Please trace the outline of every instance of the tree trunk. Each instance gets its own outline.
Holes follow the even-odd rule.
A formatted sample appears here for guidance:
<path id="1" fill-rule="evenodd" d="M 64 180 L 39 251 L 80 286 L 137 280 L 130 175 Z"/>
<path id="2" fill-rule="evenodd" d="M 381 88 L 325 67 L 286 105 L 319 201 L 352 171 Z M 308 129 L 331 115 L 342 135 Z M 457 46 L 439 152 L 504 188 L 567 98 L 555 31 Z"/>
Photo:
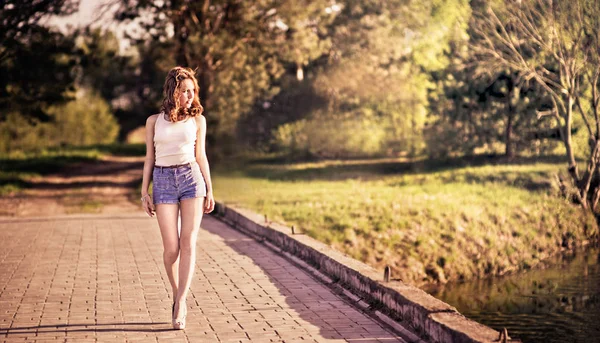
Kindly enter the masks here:
<path id="1" fill-rule="evenodd" d="M 199 62 L 201 63 L 198 77 L 199 87 L 199 95 L 201 102 L 205 109 L 209 109 L 211 106 L 211 96 L 213 80 L 213 66 L 214 62 L 211 54 L 208 53 L 200 57 L 203 59 Z"/>
<path id="2" fill-rule="evenodd" d="M 512 141 L 513 127 L 514 108 L 509 99 L 508 110 L 508 118 L 505 133 L 505 158 L 510 159 L 514 158 L 514 153 Z"/>
<path id="3" fill-rule="evenodd" d="M 600 184 L 597 184 L 595 187 L 593 194 L 591 206 L 593 212 L 597 212 L 597 206 L 600 199 Z M 597 166 L 596 170 L 597 172 L 597 176 L 600 180 L 600 166 Z"/>
<path id="4" fill-rule="evenodd" d="M 203 64 L 200 71 L 198 76 L 199 90 L 199 95 L 200 101 L 202 105 L 205 109 L 208 107 L 209 99 L 208 93 L 209 83 L 209 79 L 208 71 L 206 67 L 206 63 L 203 63 Z"/>
<path id="5" fill-rule="evenodd" d="M 514 118 L 516 114 L 516 108 L 520 98 L 520 86 L 516 85 L 515 86 L 516 82 L 509 78 L 509 92 L 507 98 L 507 123 L 505 131 L 505 145 L 506 143 L 505 155 L 508 160 L 513 159 L 515 154 L 513 144 L 513 125 Z"/>
<path id="6" fill-rule="evenodd" d="M 174 25 L 174 38 L 177 43 L 177 50 L 175 58 L 178 66 L 191 67 L 187 49 L 187 42 L 189 34 L 189 30 L 186 25 L 185 18 L 186 14 L 185 12 L 190 10 L 183 4 L 179 1 L 172 1 L 172 9 L 175 14 L 173 15 L 175 16 L 172 21 Z"/>
<path id="7" fill-rule="evenodd" d="M 569 96 L 568 100 L 567 111 L 567 117 L 565 125 L 563 132 L 563 140 L 565 144 L 569 167 L 569 172 L 576 184 L 580 184 L 580 180 L 572 146 L 572 124 L 573 106 L 574 102 L 572 96 Z"/>
<path id="8" fill-rule="evenodd" d="M 598 141 L 596 141 L 589 160 L 588 162 L 588 166 L 585 177 L 582 181 L 584 181 L 581 193 L 583 197 L 588 198 L 589 193 L 591 184 L 596 173 L 596 169 L 598 166 L 598 162 L 600 150 L 600 145 Z M 592 196 L 592 210 L 595 205 L 595 193 L 593 198 Z"/>
<path id="9" fill-rule="evenodd" d="M 584 209 L 588 209 L 587 194 L 583 194 L 584 186 L 579 176 L 577 165 L 574 155 L 572 144 L 572 124 L 574 100 L 574 96 L 570 94 L 568 96 L 566 119 L 562 132 L 563 140 L 565 145 L 568 161 L 568 171 L 572 179 L 578 190 L 577 195 L 579 201 Z"/>

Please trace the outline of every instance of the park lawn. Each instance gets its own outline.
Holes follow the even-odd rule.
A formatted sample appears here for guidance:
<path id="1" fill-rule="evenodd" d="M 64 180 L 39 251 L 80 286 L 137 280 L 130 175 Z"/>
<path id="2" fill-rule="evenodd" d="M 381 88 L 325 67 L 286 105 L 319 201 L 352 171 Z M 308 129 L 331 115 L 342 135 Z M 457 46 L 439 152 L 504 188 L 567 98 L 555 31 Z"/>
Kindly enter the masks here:
<path id="1" fill-rule="evenodd" d="M 418 164 L 400 161 L 382 160 L 378 161 L 364 161 L 281 164 L 248 164 L 243 167 L 215 169 L 213 175 L 215 194 L 218 201 L 251 209 L 273 220 L 298 228 L 306 234 L 382 271 L 385 265 L 392 267 L 392 276 L 417 285 L 428 283 L 463 280 L 490 275 L 499 275 L 535 266 L 553 254 L 598 238 L 598 228 L 594 218 L 559 195 L 555 178 L 565 168 L 563 163 L 558 162 L 462 166 Z"/>
<path id="2" fill-rule="evenodd" d="M 4 154 L 0 154 L 0 196 L 18 192 L 28 187 L 30 178 L 56 173 L 65 168 L 78 162 L 95 161 L 107 154 L 131 156 L 139 156 L 145 154 L 145 146 L 132 144 L 108 144 L 104 145 L 100 145 L 73 147 L 66 147 L 46 149 L 34 152 L 28 152 L 16 151 Z"/>

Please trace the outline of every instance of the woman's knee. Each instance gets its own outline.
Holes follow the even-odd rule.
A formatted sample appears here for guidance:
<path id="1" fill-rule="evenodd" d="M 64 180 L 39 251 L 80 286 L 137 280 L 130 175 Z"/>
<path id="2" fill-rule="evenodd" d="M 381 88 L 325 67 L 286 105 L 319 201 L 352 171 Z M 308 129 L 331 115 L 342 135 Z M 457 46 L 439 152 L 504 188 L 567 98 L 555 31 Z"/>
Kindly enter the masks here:
<path id="1" fill-rule="evenodd" d="M 170 248 L 165 248 L 163 252 L 163 256 L 165 261 L 170 263 L 174 263 L 177 259 L 179 255 L 179 248 L 177 247 L 168 247 Z"/>
<path id="2" fill-rule="evenodd" d="M 196 239 L 197 235 L 185 235 L 187 236 L 182 236 L 180 239 L 180 245 L 181 253 L 191 253 L 195 251 Z"/>

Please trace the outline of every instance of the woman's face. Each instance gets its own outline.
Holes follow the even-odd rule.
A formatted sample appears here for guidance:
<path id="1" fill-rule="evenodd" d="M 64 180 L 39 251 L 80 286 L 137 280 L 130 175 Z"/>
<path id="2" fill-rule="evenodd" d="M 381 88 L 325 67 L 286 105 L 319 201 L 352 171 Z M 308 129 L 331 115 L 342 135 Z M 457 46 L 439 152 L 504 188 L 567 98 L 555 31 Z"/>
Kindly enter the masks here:
<path id="1" fill-rule="evenodd" d="M 191 107 L 195 92 L 194 86 L 194 82 L 190 79 L 184 79 L 180 84 L 179 106 L 185 108 L 189 108 Z"/>

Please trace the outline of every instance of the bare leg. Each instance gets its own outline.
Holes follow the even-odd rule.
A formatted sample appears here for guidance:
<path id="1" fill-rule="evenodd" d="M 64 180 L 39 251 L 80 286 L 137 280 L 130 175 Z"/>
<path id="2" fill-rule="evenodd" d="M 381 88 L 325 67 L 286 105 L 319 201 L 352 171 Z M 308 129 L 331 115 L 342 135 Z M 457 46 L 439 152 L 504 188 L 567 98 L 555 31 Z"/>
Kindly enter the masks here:
<path id="1" fill-rule="evenodd" d="M 181 201 L 181 230 L 179 244 L 180 250 L 178 290 L 175 308 L 176 318 L 181 318 L 184 314 L 187 294 L 189 289 L 194 272 L 196 253 L 196 244 L 198 233 L 202 219 L 204 198 L 200 198 L 186 199 Z"/>
<path id="2" fill-rule="evenodd" d="M 179 204 L 156 204 L 156 214 L 161 233 L 163 244 L 163 259 L 169 281 L 171 285 L 173 293 L 173 301 L 175 301 L 178 293 L 178 278 L 179 280 L 178 270 L 179 263 L 178 259 L 180 250 L 178 229 L 177 225 L 179 212 Z"/>

